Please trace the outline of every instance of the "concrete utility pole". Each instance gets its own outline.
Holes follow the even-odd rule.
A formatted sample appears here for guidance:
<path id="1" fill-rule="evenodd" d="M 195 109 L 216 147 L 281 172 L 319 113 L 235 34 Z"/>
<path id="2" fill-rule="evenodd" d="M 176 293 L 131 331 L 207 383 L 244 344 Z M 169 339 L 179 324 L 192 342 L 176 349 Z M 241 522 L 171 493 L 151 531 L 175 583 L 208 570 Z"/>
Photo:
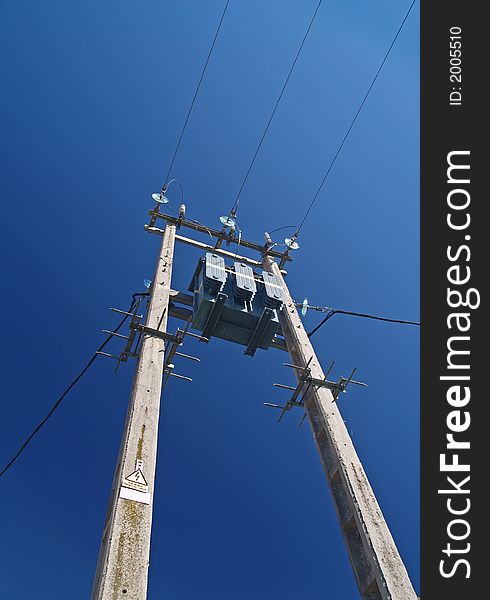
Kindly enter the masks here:
<path id="1" fill-rule="evenodd" d="M 310 422 L 317 447 L 332 495 L 339 522 L 362 600 L 416 600 L 416 596 L 404 565 L 352 442 L 331 391 L 325 387 L 310 385 L 304 399 L 304 407 Z M 285 303 L 279 317 L 287 348 L 293 363 L 302 368 L 309 367 L 312 379 L 323 380 L 324 374 L 283 277 L 277 264 L 265 255 L 264 268 L 280 278 L 282 282 Z"/>
<path id="2" fill-rule="evenodd" d="M 142 344 L 132 388 L 128 411 L 117 463 L 106 521 L 103 533 L 91 600 L 145 600 L 147 596 L 147 587 L 157 446 L 158 426 L 164 362 L 165 340 L 155 334 L 143 332 Z M 151 291 L 146 327 L 159 332 L 166 332 L 176 228 L 175 224 L 167 223 Z"/>
<path id="3" fill-rule="evenodd" d="M 146 600 L 159 411 L 163 376 L 173 374 L 171 360 L 174 355 L 199 360 L 176 351 L 187 333 L 207 342 L 217 326 L 227 295 L 219 292 L 229 272 L 238 286 L 239 272 L 243 280 L 246 265 L 267 271 L 275 276 L 250 272 L 243 289 L 250 290 L 250 283 L 263 285 L 269 298 L 284 304 L 277 312 L 283 338 L 274 334 L 269 346 L 289 351 L 298 380 L 298 387 L 278 386 L 295 391 L 286 406 L 269 405 L 283 410 L 280 417 L 294 405 L 303 408 L 309 420 L 334 502 L 339 522 L 362 600 L 417 600 L 406 570 L 351 440 L 336 403 L 337 395 L 353 380 L 342 379 L 335 383 L 326 379 L 284 279 L 282 268 L 290 259 L 291 243 L 283 253 L 276 250 L 267 233 L 264 246 L 240 238 L 240 247 L 261 253 L 262 259 L 258 260 L 222 249 L 221 244 L 237 243 L 234 222 L 228 217 L 222 217 L 223 229 L 217 230 L 186 219 L 183 204 L 178 217 L 160 213 L 158 206 L 150 212 L 151 221 L 145 227 L 148 232 L 163 236 L 163 242 L 152 287 L 146 325 L 140 325 L 138 317 L 133 316 L 127 348 L 120 356 L 133 356 L 131 349 L 135 331 L 139 331 L 143 338 L 118 460 L 91 600 Z M 174 247 L 176 241 L 208 253 L 205 268 L 200 261 L 195 277 L 206 269 L 206 282 L 215 277 L 218 283 L 216 294 L 195 305 L 204 284 L 192 295 L 170 290 Z M 179 331 L 173 336 L 166 332 L 167 316 L 194 322 L 193 306 L 198 312 L 202 303 L 207 301 L 210 313 L 202 323 L 202 336 Z M 267 304 L 253 329 L 245 352 L 253 356 L 267 322 L 264 316 L 274 314 Z M 217 240 L 214 246 L 175 233 L 182 227 L 206 234 Z M 234 269 L 219 268 L 219 257 L 235 260 Z M 234 340 L 230 332 L 234 322 L 228 320 L 225 339 Z M 155 226 L 158 219 L 166 220 L 165 230 Z M 242 315 L 243 304 L 236 311 Z M 165 349 L 167 339 L 173 344 Z"/>

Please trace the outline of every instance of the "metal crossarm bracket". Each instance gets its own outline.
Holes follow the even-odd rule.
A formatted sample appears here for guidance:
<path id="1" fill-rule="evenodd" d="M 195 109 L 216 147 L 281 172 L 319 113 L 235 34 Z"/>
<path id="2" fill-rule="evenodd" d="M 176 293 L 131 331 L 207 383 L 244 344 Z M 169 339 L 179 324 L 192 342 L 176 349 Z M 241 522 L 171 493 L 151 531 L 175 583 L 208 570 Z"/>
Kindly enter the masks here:
<path id="1" fill-rule="evenodd" d="M 341 392 L 345 393 L 348 385 L 351 384 L 367 387 L 366 383 L 358 381 L 352 379 L 356 371 L 355 367 L 348 378 L 340 377 L 338 381 L 329 381 L 327 378 L 333 368 L 335 361 L 332 361 L 323 379 L 315 378 L 311 376 L 311 371 L 309 367 L 312 358 L 310 358 L 305 367 L 292 364 L 284 363 L 284 366 L 291 368 L 297 371 L 298 383 L 296 387 L 283 384 L 274 383 L 273 386 L 279 388 L 293 391 L 291 398 L 283 406 L 271 403 L 264 403 L 265 406 L 280 409 L 281 413 L 277 421 L 280 422 L 287 411 L 289 411 L 294 407 L 299 407 L 304 409 L 304 399 L 312 386 L 316 388 L 323 387 L 328 388 L 332 392 L 333 402 L 336 402 Z M 306 418 L 306 411 L 299 424 L 300 427 Z"/>
<path id="2" fill-rule="evenodd" d="M 283 269 L 286 263 L 287 262 L 292 260 L 289 253 L 289 249 L 287 248 L 285 252 L 283 254 L 279 263 L 279 269 Z M 269 252 L 265 253 L 268 254 Z"/>
<path id="3" fill-rule="evenodd" d="M 178 352 L 178 349 L 183 345 L 183 341 L 186 335 L 189 334 L 188 330 L 190 323 L 187 324 L 184 330 L 178 329 L 175 336 L 173 338 L 171 345 L 166 349 L 165 356 L 165 361 L 163 366 L 164 374 L 164 379 L 162 385 L 162 389 L 166 386 L 171 376 L 187 381 L 192 382 L 192 378 L 182 375 L 173 372 L 174 366 L 172 361 L 175 356 L 179 356 L 193 361 L 200 362 L 199 358 Z M 199 338 L 202 336 L 194 336 Z"/>
<path id="4" fill-rule="evenodd" d="M 273 313 L 273 309 L 265 307 L 263 311 L 251 336 L 247 346 L 244 352 L 245 355 L 252 356 L 254 355 L 258 347 L 260 340 L 264 333 L 264 331 L 271 319 Z"/>
<path id="5" fill-rule="evenodd" d="M 298 371 L 298 383 L 296 388 L 282 384 L 272 384 L 276 387 L 294 390 L 291 399 L 287 401 L 284 406 L 277 405 L 269 403 L 264 403 L 265 406 L 281 409 L 281 413 L 278 418 L 277 422 L 281 421 L 287 411 L 289 411 L 295 406 L 303 407 L 303 404 L 298 399 L 304 390 L 305 383 L 309 389 L 308 378 L 311 372 L 309 366 L 313 357 L 311 357 L 308 361 L 305 367 L 300 367 L 296 365 L 291 365 L 287 363 L 283 364 Z"/>
<path id="6" fill-rule="evenodd" d="M 135 328 L 136 330 L 148 335 L 161 339 L 172 342 L 176 340 L 177 336 L 147 326 L 141 325 L 137 325 Z"/>
<path id="7" fill-rule="evenodd" d="M 138 327 L 143 316 L 137 314 L 141 300 L 140 298 L 135 307 L 133 313 L 114 308 L 110 308 L 111 311 L 128 316 L 131 316 L 131 320 L 129 325 L 130 331 L 129 335 L 127 336 L 113 332 L 108 332 L 111 334 L 126 339 L 126 346 L 120 354 L 116 366 L 115 371 L 117 372 L 121 362 L 127 362 L 128 358 L 136 356 L 136 352 L 132 350 L 137 333 L 137 327 Z M 137 341 L 135 350 L 137 349 L 138 343 Z"/>
<path id="8" fill-rule="evenodd" d="M 132 316 L 129 325 L 129 335 L 125 335 L 112 331 L 103 329 L 103 332 L 126 340 L 126 344 L 119 357 L 105 352 L 98 352 L 96 354 L 117 360 L 116 373 L 121 362 L 127 362 L 128 358 L 137 358 L 139 354 L 138 350 L 142 336 L 152 336 L 161 339 L 170 344 L 166 352 L 164 367 L 164 372 L 166 376 L 163 382 L 163 387 L 171 376 L 192 382 L 191 378 L 173 373 L 174 366 L 172 360 L 174 356 L 179 356 L 183 358 L 195 361 L 200 362 L 199 358 L 178 352 L 179 347 L 182 346 L 185 336 L 191 336 L 205 342 L 210 341 L 206 337 L 189 332 L 188 330 L 190 323 L 188 321 L 184 330 L 178 328 L 175 334 L 173 334 L 141 324 L 142 315 L 135 314 L 139 307 L 139 302 L 133 313 L 114 308 L 110 308 L 114 312 L 128 316 Z"/>
<path id="9" fill-rule="evenodd" d="M 207 341 L 211 338 L 222 313 L 224 309 L 226 300 L 228 296 L 225 294 L 220 292 L 217 296 L 212 309 L 209 315 L 205 325 L 203 331 L 202 341 Z"/>
<path id="10" fill-rule="evenodd" d="M 113 355 L 112 354 L 101 351 L 98 351 L 94 354 L 98 355 L 103 356 L 110 358 L 112 358 L 119 361 L 121 357 Z"/>

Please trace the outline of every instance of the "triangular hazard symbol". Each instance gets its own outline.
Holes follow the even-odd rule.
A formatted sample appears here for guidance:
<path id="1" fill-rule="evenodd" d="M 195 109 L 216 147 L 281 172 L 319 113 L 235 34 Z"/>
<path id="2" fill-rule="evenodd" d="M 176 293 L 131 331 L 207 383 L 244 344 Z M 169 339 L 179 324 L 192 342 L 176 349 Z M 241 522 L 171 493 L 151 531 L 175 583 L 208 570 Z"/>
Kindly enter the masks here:
<path id="1" fill-rule="evenodd" d="M 141 470 L 137 469 L 132 473 L 125 478 L 128 481 L 144 485 L 148 485 L 143 474 Z"/>

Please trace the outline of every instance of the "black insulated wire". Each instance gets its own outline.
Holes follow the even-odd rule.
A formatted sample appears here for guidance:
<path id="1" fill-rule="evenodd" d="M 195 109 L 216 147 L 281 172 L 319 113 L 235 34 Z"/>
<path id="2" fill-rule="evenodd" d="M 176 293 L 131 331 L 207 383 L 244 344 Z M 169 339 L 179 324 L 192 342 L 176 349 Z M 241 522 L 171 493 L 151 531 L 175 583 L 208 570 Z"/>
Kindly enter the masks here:
<path id="1" fill-rule="evenodd" d="M 203 68 L 193 97 L 182 129 L 174 152 L 171 161 L 167 174 L 164 181 L 164 188 L 168 185 L 167 183 L 181 144 L 184 134 L 196 100 L 206 71 L 218 36 L 227 10 L 230 0 L 227 0 L 225 5 L 217 28 L 211 45 Z"/>
<path id="2" fill-rule="evenodd" d="M 325 174 L 314 196 L 310 203 L 294 237 L 297 238 L 314 205 L 346 141 L 364 105 L 393 47 L 396 42 L 403 27 L 414 5 L 416 0 L 412 0 L 412 1 L 383 59 L 354 116 L 336 152 L 333 157 Z"/>
<path id="3" fill-rule="evenodd" d="M 60 405 L 67 395 L 86 373 L 95 361 L 98 355 L 114 336 L 110 333 L 93 355 L 85 366 L 80 372 L 72 381 L 53 405 L 45 417 L 35 428 L 32 432 L 26 439 L 13 457 L 0 472 L 0 478 L 11 468 L 34 437 L 46 423 Z M 127 312 L 131 313 L 137 302 L 136 297 L 140 296 L 142 297 L 150 294 L 145 293 L 131 295 L 133 299 Z M 119 323 L 112 333 L 117 333 L 127 320 L 129 315 L 125 315 L 123 319 Z"/>
<path id="4" fill-rule="evenodd" d="M 241 194 L 250 174 L 258 154 L 263 143 L 270 126 L 278 107 L 288 83 L 295 66 L 298 60 L 312 26 L 323 0 L 319 0 L 315 10 L 293 61 L 271 114 L 257 146 L 243 180 L 236 197 L 230 213 L 235 212 Z"/>
<path id="5" fill-rule="evenodd" d="M 376 316 L 371 314 L 361 313 L 339 309 L 330 309 L 327 314 L 322 320 L 313 330 L 308 333 L 308 337 L 312 337 L 328 320 L 336 314 L 342 314 L 350 316 L 354 316 L 364 318 L 393 323 L 398 324 L 411 325 L 416 326 L 420 326 L 419 322 Z"/>

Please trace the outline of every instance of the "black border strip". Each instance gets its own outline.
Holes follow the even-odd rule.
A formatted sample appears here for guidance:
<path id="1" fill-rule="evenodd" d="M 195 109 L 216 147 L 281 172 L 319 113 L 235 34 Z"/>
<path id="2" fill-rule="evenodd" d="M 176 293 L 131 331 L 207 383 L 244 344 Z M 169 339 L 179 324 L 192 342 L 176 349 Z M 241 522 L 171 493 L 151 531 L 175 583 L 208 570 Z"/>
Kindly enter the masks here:
<path id="1" fill-rule="evenodd" d="M 488 120 L 483 109 L 485 98 L 483 87 L 488 71 L 480 53 L 485 51 L 484 18 L 477 3 L 449 2 L 421 2 L 421 15 L 421 335 L 421 599 L 426 600 L 468 600 L 486 596 L 483 578 L 483 563 L 488 552 L 483 543 L 488 528 L 483 509 L 486 499 L 483 489 L 488 469 L 484 461 L 489 452 L 484 443 L 486 422 L 484 408 L 488 401 L 483 387 L 485 371 L 490 369 L 484 362 L 485 311 L 483 289 L 486 257 L 490 254 L 485 246 L 484 215 L 489 193 L 483 190 L 483 180 L 486 174 L 483 144 L 483 128 Z M 448 464 L 458 461 L 460 465 L 468 465 L 469 471 L 441 470 L 440 454 Z M 470 443 L 470 448 L 447 449 L 449 433 L 457 441 Z M 448 306 L 448 289 L 453 292 L 449 299 L 456 305 L 459 301 L 458 292 L 474 306 Z M 451 163 L 471 167 L 450 170 L 448 179 L 448 155 Z M 448 340 L 451 349 L 470 353 L 448 355 Z M 469 376 L 469 380 L 440 378 Z M 448 319 L 454 312 L 464 316 Z"/>

